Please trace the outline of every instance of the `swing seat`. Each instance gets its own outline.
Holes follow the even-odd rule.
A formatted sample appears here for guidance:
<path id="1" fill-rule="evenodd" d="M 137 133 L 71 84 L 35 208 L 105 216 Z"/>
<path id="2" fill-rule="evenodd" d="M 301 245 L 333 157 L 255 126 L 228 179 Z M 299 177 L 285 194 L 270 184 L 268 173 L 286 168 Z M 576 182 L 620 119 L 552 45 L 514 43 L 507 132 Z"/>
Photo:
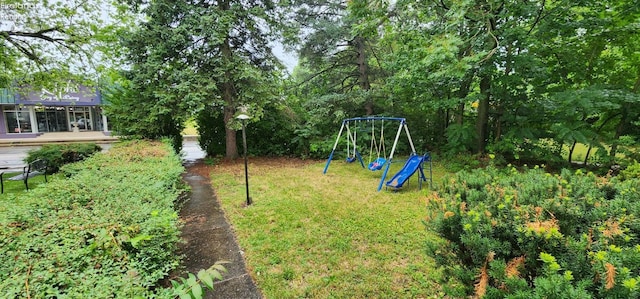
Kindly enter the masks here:
<path id="1" fill-rule="evenodd" d="M 356 157 L 355 156 L 353 157 L 347 157 L 345 161 L 348 163 L 352 163 L 352 162 L 356 161 Z"/>
<path id="2" fill-rule="evenodd" d="M 374 171 L 382 169 L 383 165 L 386 163 L 386 159 L 384 158 L 377 158 L 377 159 L 370 163 L 368 168 L 370 169 L 368 170 Z"/>

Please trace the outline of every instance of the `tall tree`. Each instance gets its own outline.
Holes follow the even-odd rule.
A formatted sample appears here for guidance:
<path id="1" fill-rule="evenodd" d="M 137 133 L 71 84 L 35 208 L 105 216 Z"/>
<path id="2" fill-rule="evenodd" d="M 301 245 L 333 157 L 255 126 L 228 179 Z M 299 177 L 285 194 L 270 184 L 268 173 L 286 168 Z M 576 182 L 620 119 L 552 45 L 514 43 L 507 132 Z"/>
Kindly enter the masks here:
<path id="1" fill-rule="evenodd" d="M 382 9 L 372 6 L 372 2 L 358 0 L 345 3 L 341 1 L 324 0 L 326 1 L 300 1 L 296 17 L 298 21 L 302 26 L 303 37 L 300 51 L 301 63 L 308 72 L 304 78 L 300 78 L 302 88 L 309 87 L 314 90 L 317 86 L 325 87 L 319 96 L 326 96 L 331 95 L 335 100 L 339 97 L 345 106 L 352 105 L 351 113 L 362 113 L 368 115 L 376 113 L 375 109 L 376 87 L 376 82 L 380 77 L 379 56 L 377 43 L 378 37 L 376 21 L 379 13 Z"/>
<path id="2" fill-rule="evenodd" d="M 109 65 L 113 47 L 109 46 L 120 27 L 129 23 L 122 13 L 122 7 L 109 1 L 85 0 L 50 1 L 28 0 L 8 0 L 2 2 L 0 8 L 0 87 L 6 87 L 16 80 L 37 80 L 36 85 L 54 84 L 54 81 L 67 80 L 75 74 L 77 79 L 92 79 L 95 83 L 98 74 L 105 65 Z M 119 16 L 117 21 L 113 16 Z"/>
<path id="3" fill-rule="evenodd" d="M 277 90 L 276 79 L 279 75 L 280 64 L 271 51 L 269 44 L 279 29 L 277 21 L 278 7 L 271 1 L 259 1 L 255 0 L 235 1 L 226 0 L 205 2 L 199 1 L 179 1 L 160 0 L 136 2 L 148 19 L 124 41 L 130 51 L 130 58 L 134 64 L 131 76 L 135 86 L 139 89 L 146 108 L 155 115 L 178 115 L 178 118 L 168 120 L 174 124 L 188 113 L 204 109 L 214 109 L 223 114 L 226 136 L 226 158 L 237 158 L 236 133 L 237 123 L 233 120 L 238 107 L 244 106 L 253 111 L 254 117 L 259 118 L 261 101 L 274 100 Z M 139 43 L 143 39 L 148 43 Z"/>

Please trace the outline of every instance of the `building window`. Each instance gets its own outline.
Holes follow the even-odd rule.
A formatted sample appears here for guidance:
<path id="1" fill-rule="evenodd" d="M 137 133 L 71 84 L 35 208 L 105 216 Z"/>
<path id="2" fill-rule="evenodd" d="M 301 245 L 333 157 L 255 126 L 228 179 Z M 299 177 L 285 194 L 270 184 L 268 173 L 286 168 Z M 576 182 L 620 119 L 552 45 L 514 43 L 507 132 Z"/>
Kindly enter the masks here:
<path id="1" fill-rule="evenodd" d="M 7 125 L 7 133 L 29 133 L 33 132 L 31 122 L 29 109 L 25 107 L 13 106 L 6 106 L 4 110 L 5 117 Z"/>
<path id="2" fill-rule="evenodd" d="M 93 130 L 93 124 L 91 118 L 91 107 L 68 107 L 69 115 L 69 124 L 71 128 L 76 127 L 82 131 L 90 130 L 89 131 Z"/>
<path id="3" fill-rule="evenodd" d="M 67 119 L 66 115 L 66 111 L 65 107 L 53 107 L 35 106 L 36 120 L 38 124 L 38 132 L 53 132 L 68 131 Z"/>

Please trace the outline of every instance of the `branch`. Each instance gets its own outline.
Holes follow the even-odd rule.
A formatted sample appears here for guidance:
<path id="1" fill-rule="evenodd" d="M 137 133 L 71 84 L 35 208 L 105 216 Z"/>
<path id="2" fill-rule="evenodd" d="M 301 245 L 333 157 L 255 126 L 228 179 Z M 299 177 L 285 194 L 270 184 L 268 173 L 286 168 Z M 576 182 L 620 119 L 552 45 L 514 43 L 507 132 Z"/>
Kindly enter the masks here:
<path id="1" fill-rule="evenodd" d="M 443 7 L 445 10 L 449 10 L 451 9 L 447 6 L 446 5 L 444 2 L 444 0 L 440 0 L 440 4 L 442 8 Z"/>
<path id="2" fill-rule="evenodd" d="M 300 87 L 301 86 L 305 84 L 319 76 L 323 74 L 328 72 L 336 67 L 340 66 L 344 66 L 346 64 L 341 64 L 337 59 L 332 65 L 322 70 L 321 71 L 311 75 L 307 78 L 301 82 L 295 85 L 294 88 Z"/>
<path id="3" fill-rule="evenodd" d="M 493 39 L 495 44 L 494 45 L 494 46 L 487 55 L 486 57 L 481 60 L 478 64 L 482 64 L 494 55 L 498 49 L 499 45 L 499 42 L 497 38 L 493 33 L 493 30 L 494 26 L 492 22 L 492 19 L 489 19 L 487 28 L 488 32 Z"/>
<path id="4" fill-rule="evenodd" d="M 533 30 L 538 23 L 542 18 L 542 14 L 544 10 L 545 6 L 545 1 L 547 0 L 542 0 L 542 5 L 534 22 L 531 27 L 527 33 L 528 36 Z"/>
<path id="5" fill-rule="evenodd" d="M 35 38 L 40 39 L 51 42 L 55 42 L 64 41 L 64 39 L 58 38 L 54 38 L 47 35 L 45 34 L 52 32 L 54 32 L 67 33 L 59 27 L 53 27 L 51 28 L 45 29 L 35 32 L 8 31 L 4 32 L 9 36 L 17 36 Z"/>
<path id="6" fill-rule="evenodd" d="M 351 74 L 353 75 L 349 75 L 344 78 L 343 79 L 340 84 L 341 85 L 343 90 L 344 90 L 350 87 L 352 88 L 357 84 L 358 80 L 358 74 Z M 349 79 L 353 79 L 351 78 L 355 79 L 355 83 L 345 86 L 345 81 L 346 83 Z"/>
<path id="7" fill-rule="evenodd" d="M 27 58 L 37 63 L 41 62 L 40 58 L 33 52 L 25 47 L 19 43 L 21 41 L 10 38 L 5 39 L 11 44 L 17 48 L 20 52 L 27 56 Z"/>

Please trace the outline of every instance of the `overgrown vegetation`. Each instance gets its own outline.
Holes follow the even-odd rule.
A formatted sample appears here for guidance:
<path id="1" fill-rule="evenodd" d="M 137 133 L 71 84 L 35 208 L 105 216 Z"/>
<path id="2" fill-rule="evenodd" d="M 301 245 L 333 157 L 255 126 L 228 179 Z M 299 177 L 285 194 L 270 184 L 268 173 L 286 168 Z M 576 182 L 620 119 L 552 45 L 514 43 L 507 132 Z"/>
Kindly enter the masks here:
<path id="1" fill-rule="evenodd" d="M 428 198 L 428 216 L 426 226 L 447 240 L 447 246 L 437 243 L 430 246 L 430 251 L 447 273 L 459 279 L 463 285 L 447 290 L 452 297 L 462 297 L 474 294 L 479 297 L 496 298 L 635 298 L 640 296 L 640 244 L 639 240 L 640 182 L 632 169 L 624 173 L 624 179 L 597 176 L 592 173 L 564 170 L 557 174 L 546 173 L 540 168 L 518 170 L 512 166 L 501 169 L 489 168 L 460 172 L 447 178 L 437 192 Z"/>
<path id="2" fill-rule="evenodd" d="M 107 153 L 94 156 L 82 162 L 62 167 L 61 172 L 71 177 L 67 179 L 59 177 L 26 193 L 10 194 L 2 198 L 0 209 L 0 292 L 4 298 L 25 297 L 37 298 L 54 297 L 131 298 L 143 296 L 173 297 L 173 290 L 156 288 L 157 282 L 178 265 L 179 257 L 175 252 L 179 236 L 179 224 L 174 202 L 182 191 L 181 176 L 183 169 L 179 158 L 166 144 L 147 142 L 131 142 L 124 145 L 115 146 Z"/>
<path id="3" fill-rule="evenodd" d="M 46 144 L 37 149 L 29 151 L 27 156 L 24 162 L 29 163 L 38 159 L 43 159 L 47 161 L 47 165 L 52 174 L 53 173 L 57 172 L 63 165 L 84 160 L 103 149 L 100 146 L 94 143 L 72 143 L 70 144 Z"/>

